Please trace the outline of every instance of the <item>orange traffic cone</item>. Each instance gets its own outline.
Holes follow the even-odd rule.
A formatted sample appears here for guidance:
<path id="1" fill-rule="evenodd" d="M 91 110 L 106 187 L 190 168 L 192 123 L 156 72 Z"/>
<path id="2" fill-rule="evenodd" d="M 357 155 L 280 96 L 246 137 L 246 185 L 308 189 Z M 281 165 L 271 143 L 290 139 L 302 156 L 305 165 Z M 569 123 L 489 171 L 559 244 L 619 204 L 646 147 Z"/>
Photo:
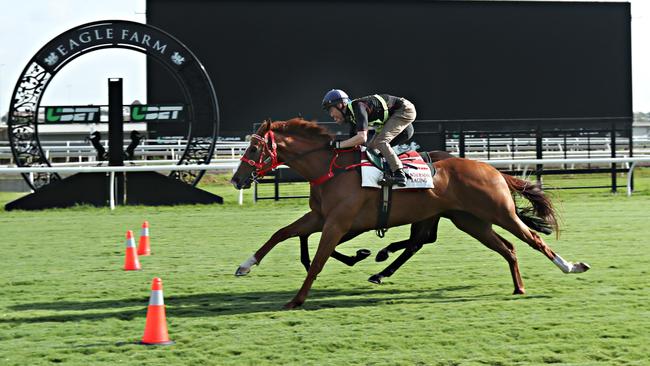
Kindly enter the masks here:
<path id="1" fill-rule="evenodd" d="M 124 269 L 127 270 L 140 270 L 141 268 L 138 257 L 132 231 L 128 229 L 126 236 L 126 251 Z"/>
<path id="2" fill-rule="evenodd" d="M 152 289 L 147 314 L 144 334 L 140 344 L 151 345 L 168 345 L 175 343 L 169 339 L 166 321 L 165 309 L 163 296 L 162 281 L 160 278 L 154 278 L 152 284 Z"/>
<path id="3" fill-rule="evenodd" d="M 148 221 L 144 221 L 142 225 L 137 254 L 141 256 L 148 256 L 151 254 L 150 243 L 149 230 L 149 226 Z"/>

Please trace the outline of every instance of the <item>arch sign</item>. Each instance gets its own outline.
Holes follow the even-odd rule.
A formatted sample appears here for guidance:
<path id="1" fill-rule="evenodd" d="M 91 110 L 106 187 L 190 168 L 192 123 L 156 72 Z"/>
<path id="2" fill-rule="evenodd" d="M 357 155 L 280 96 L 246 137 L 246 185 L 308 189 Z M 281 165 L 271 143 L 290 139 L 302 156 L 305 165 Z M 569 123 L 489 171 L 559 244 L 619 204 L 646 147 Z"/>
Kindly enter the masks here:
<path id="1" fill-rule="evenodd" d="M 179 102 L 178 106 L 187 106 L 183 111 L 183 119 L 188 124 L 187 144 L 178 164 L 209 164 L 214 151 L 219 125 L 219 115 L 217 99 L 212 83 L 204 67 L 190 50 L 173 36 L 155 27 L 135 22 L 119 20 L 109 20 L 89 23 L 71 29 L 57 36 L 40 49 L 23 70 L 13 91 L 8 117 L 8 133 L 13 155 L 18 166 L 51 166 L 41 147 L 38 135 L 38 125 L 39 109 L 42 96 L 48 85 L 57 73 L 71 61 L 78 57 L 97 50 L 112 48 L 128 49 L 144 53 L 164 66 L 178 83 L 182 90 L 185 101 Z M 26 175 L 22 175 L 31 187 L 36 189 L 60 178 L 58 174 L 34 174 L 33 184 Z M 171 173 L 173 177 L 188 184 L 196 185 L 205 171 L 190 171 L 188 172 Z M 150 110 L 136 110 L 136 117 L 146 118 L 147 113 L 162 112 Z"/>

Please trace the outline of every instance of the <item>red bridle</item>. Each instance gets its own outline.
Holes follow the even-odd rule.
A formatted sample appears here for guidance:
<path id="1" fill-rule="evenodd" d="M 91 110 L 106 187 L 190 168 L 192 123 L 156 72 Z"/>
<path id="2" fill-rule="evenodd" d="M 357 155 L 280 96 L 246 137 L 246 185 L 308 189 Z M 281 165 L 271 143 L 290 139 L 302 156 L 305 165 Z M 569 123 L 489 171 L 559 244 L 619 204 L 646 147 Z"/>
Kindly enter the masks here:
<path id="1" fill-rule="evenodd" d="M 261 152 L 259 157 L 256 161 L 249 158 L 245 155 L 239 159 L 255 168 L 254 178 L 260 178 L 270 171 L 286 163 L 278 161 L 277 152 L 277 145 L 275 141 L 274 131 L 270 130 L 262 137 L 254 133 L 251 138 L 260 142 L 259 148 Z M 316 186 L 320 185 L 333 178 L 338 173 L 348 171 L 359 166 L 367 165 L 370 163 L 364 163 L 354 164 L 345 167 L 339 166 L 336 162 L 340 153 L 347 153 L 358 150 L 358 147 L 345 149 L 334 149 L 334 154 L 330 162 L 328 173 L 315 179 L 310 181 L 311 185 Z M 287 161 L 288 162 L 320 150 L 328 148 L 329 147 L 320 147 L 301 154 Z M 267 144 L 267 139 L 271 141 Z"/>
<path id="2" fill-rule="evenodd" d="M 262 177 L 270 171 L 283 164 L 282 162 L 278 162 L 277 155 L 277 145 L 275 141 L 275 136 L 272 130 L 270 130 L 262 137 L 256 134 L 252 134 L 251 138 L 259 141 L 261 145 L 259 147 L 260 151 L 260 155 L 257 161 L 252 160 L 245 155 L 240 158 L 240 160 L 247 163 L 255 168 L 255 177 Z M 271 141 L 267 145 L 267 137 Z M 265 155 L 269 156 L 265 159 Z"/>

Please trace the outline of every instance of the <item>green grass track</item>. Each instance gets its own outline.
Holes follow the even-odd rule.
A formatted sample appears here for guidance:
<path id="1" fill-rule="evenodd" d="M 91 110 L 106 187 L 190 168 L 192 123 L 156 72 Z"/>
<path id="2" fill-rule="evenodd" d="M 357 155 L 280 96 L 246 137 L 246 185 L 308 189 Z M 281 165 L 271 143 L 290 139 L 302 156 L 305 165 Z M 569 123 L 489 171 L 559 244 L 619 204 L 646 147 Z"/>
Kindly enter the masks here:
<path id="1" fill-rule="evenodd" d="M 246 277 L 232 276 L 237 266 L 263 244 L 274 231 L 301 216 L 308 209 L 304 199 L 252 203 L 250 191 L 243 206 L 236 205 L 237 192 L 218 178 L 203 187 L 224 196 L 227 204 L 167 207 L 119 207 L 112 212 L 106 208 L 79 207 L 59 210 L 0 212 L 0 365 L 415 365 L 650 365 L 650 170 L 637 168 L 635 195 L 611 194 L 605 189 L 552 191 L 560 212 L 563 231 L 559 239 L 545 236 L 547 243 L 567 260 L 588 262 L 593 268 L 585 274 L 565 275 L 541 254 L 499 229 L 517 248 L 527 295 L 511 296 L 513 287 L 506 261 L 452 226 L 448 221 L 441 222 L 438 243 L 426 246 L 382 286 L 367 282 L 367 278 L 387 265 L 371 260 L 379 249 L 408 235 L 408 227 L 392 228 L 383 241 L 369 232 L 338 249 L 350 255 L 360 248 L 372 249 L 373 256 L 351 268 L 331 259 L 319 276 L 302 310 L 282 311 L 281 306 L 292 298 L 304 279 L 297 238 L 279 245 Z M 155 276 L 163 279 L 169 334 L 175 346 L 150 347 L 134 344 L 142 337 L 151 282 Z M 123 271 L 125 230 L 134 230 L 137 236 L 143 220 L 150 221 L 152 256 L 140 258 L 143 271 Z M 608 176 L 550 177 L 545 183 L 556 186 L 571 183 L 608 184 Z M 2 205 L 20 194 L 0 193 Z M 311 237 L 312 255 L 319 237 Z"/>

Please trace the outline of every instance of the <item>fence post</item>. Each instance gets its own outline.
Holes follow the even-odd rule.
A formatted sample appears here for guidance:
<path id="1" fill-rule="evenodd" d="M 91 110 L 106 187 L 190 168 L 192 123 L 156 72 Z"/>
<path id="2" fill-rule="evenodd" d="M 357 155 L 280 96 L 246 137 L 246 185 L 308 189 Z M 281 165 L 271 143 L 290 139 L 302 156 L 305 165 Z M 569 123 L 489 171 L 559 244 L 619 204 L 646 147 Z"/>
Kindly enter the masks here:
<path id="1" fill-rule="evenodd" d="M 254 188 L 253 203 L 256 203 L 258 199 L 258 183 L 256 179 L 254 182 Z"/>
<path id="2" fill-rule="evenodd" d="M 628 130 L 629 138 L 629 156 L 630 158 L 634 156 L 633 151 L 633 130 L 631 126 Z M 634 189 L 634 181 L 633 174 L 630 174 L 628 184 L 629 190 L 633 191 Z"/>
<path id="3" fill-rule="evenodd" d="M 634 191 L 633 184 L 633 174 L 636 163 L 637 162 L 632 162 L 629 169 L 628 174 L 627 191 L 627 195 L 628 197 L 631 196 L 633 191 Z"/>
<path id="4" fill-rule="evenodd" d="M 29 172 L 29 181 L 31 184 L 32 187 L 34 184 L 34 174 L 33 172 Z M 34 189 L 30 189 L 30 192 L 33 193 L 34 191 Z"/>
<path id="5" fill-rule="evenodd" d="M 459 157 L 464 158 L 465 158 L 465 138 L 463 126 L 462 122 L 461 122 L 459 127 L 459 137 L 458 141 L 459 147 Z"/>
<path id="6" fill-rule="evenodd" d="M 566 161 L 567 158 L 567 134 L 565 131 L 563 138 L 563 156 Z M 565 170 L 567 169 L 567 165 L 565 164 L 562 165 L 563 169 Z"/>
<path id="7" fill-rule="evenodd" d="M 491 135 L 488 131 L 487 138 L 487 160 L 490 160 L 491 156 Z"/>
<path id="8" fill-rule="evenodd" d="M 109 201 L 110 209 L 113 210 L 115 209 L 115 173 L 116 172 L 112 171 L 109 174 Z"/>
<path id="9" fill-rule="evenodd" d="M 540 125 L 538 125 L 535 132 L 536 142 L 536 159 L 543 159 L 543 148 L 542 133 Z M 538 186 L 542 187 L 543 183 L 542 179 L 543 169 L 543 164 L 536 164 L 536 172 L 537 182 Z"/>
<path id="10" fill-rule="evenodd" d="M 613 122 L 611 126 L 610 137 L 610 141 L 611 157 L 616 159 L 616 127 Z M 611 189 L 612 193 L 617 193 L 617 186 L 616 167 L 616 163 L 611 163 Z"/>

